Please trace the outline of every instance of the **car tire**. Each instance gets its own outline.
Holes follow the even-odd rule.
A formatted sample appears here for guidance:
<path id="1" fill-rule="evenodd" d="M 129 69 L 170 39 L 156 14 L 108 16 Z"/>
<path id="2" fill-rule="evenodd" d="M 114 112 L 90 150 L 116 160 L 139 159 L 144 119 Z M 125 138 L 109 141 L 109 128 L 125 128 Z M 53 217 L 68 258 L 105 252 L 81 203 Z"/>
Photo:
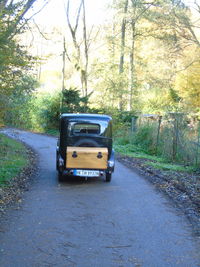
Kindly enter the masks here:
<path id="1" fill-rule="evenodd" d="M 110 182 L 112 178 L 112 173 L 106 173 L 106 182 Z"/>
<path id="2" fill-rule="evenodd" d="M 58 171 L 57 174 L 58 180 L 59 182 L 63 182 L 64 181 L 64 177 L 61 171 Z"/>
<path id="3" fill-rule="evenodd" d="M 81 139 L 74 144 L 74 146 L 79 147 L 100 147 L 100 145 L 95 141 L 88 138 L 88 140 L 86 137 L 85 139 Z"/>
<path id="4" fill-rule="evenodd" d="M 58 171 L 59 170 L 58 157 L 58 153 L 56 153 L 56 170 Z"/>

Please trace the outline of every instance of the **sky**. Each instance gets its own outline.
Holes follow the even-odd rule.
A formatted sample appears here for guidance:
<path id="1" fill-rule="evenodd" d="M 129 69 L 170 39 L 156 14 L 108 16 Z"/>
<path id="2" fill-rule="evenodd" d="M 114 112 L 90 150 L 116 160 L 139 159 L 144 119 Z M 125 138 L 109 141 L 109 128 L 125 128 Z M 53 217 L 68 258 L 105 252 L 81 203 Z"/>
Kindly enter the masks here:
<path id="1" fill-rule="evenodd" d="M 66 8 L 67 0 L 49 0 L 49 3 L 37 14 L 33 18 L 34 20 L 39 27 L 40 31 L 44 33 L 55 31 L 53 27 L 59 29 L 60 35 L 55 35 L 49 40 L 45 40 L 40 34 L 38 39 L 38 34 L 34 36 L 34 40 L 33 44 L 36 54 L 39 50 L 42 57 L 51 54 L 54 55 L 48 58 L 41 67 L 42 74 L 41 87 L 40 89 L 43 91 L 49 91 L 50 88 L 54 88 L 58 87 L 57 83 L 60 84 L 60 78 L 56 78 L 53 73 L 56 71 L 61 73 L 62 67 L 63 36 L 66 35 L 67 24 L 66 13 Z M 85 0 L 86 14 L 86 21 L 89 28 L 93 25 L 102 24 L 108 17 L 109 8 L 106 9 L 107 4 L 113 0 Z M 70 21 L 76 18 L 76 11 L 80 4 L 80 0 L 70 0 Z M 41 3 L 45 3 L 43 1 L 39 0 L 35 2 L 34 8 L 31 12 L 36 13 L 42 7 Z"/>
<path id="2" fill-rule="evenodd" d="M 42 32 L 50 32 L 54 27 L 59 28 L 60 36 L 59 35 L 56 40 L 56 34 L 50 41 L 46 40 L 40 36 L 39 41 L 35 38 L 34 40 L 35 50 L 40 51 L 41 55 L 44 56 L 51 54 L 53 55 L 48 60 L 44 62 L 41 69 L 43 73 L 47 72 L 51 72 L 51 79 L 46 79 L 45 86 L 48 91 L 50 87 L 54 87 L 55 80 L 52 72 L 56 70 L 61 73 L 62 69 L 62 61 L 63 41 L 63 37 L 66 33 L 67 26 L 66 11 L 67 0 L 49 0 L 49 3 L 43 8 L 41 12 L 34 16 L 34 19 L 37 24 Z M 88 28 L 93 25 L 103 24 L 112 14 L 108 7 L 108 4 L 112 4 L 113 0 L 85 0 L 86 12 L 86 20 Z M 76 11 L 79 5 L 81 0 L 70 0 L 70 21 L 76 18 Z M 35 13 L 41 8 L 41 4 L 45 0 L 37 0 L 34 6 Z M 195 0 L 183 0 L 188 4 Z M 71 38 L 67 34 L 67 38 Z"/>
<path id="3" fill-rule="evenodd" d="M 34 18 L 38 24 L 48 26 L 59 26 L 66 25 L 66 16 L 65 7 L 67 3 L 67 0 L 50 0 L 49 2 L 41 12 L 34 17 Z M 99 24 L 104 20 L 105 20 L 107 15 L 106 4 L 112 1 L 110 0 L 85 0 L 86 11 L 86 15 L 87 23 L 92 24 Z M 71 14 L 74 14 L 74 10 L 79 6 L 80 0 L 71 0 L 70 3 L 70 8 Z M 38 10 L 40 6 L 39 7 L 39 2 L 38 0 L 38 5 L 36 1 L 36 3 L 34 7 L 35 10 Z"/>

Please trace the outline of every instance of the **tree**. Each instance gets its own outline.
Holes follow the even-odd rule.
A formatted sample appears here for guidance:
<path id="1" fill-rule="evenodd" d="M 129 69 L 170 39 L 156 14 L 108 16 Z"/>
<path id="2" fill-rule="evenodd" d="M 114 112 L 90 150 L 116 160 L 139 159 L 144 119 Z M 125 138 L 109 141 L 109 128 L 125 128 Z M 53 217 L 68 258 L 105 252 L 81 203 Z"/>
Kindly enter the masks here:
<path id="1" fill-rule="evenodd" d="M 8 111 L 10 111 L 5 114 L 5 122 L 9 124 L 26 128 L 31 128 L 32 124 L 31 119 L 31 114 L 32 104 L 31 102 L 33 98 L 33 93 L 38 84 L 37 80 L 33 77 L 29 75 L 24 75 L 26 76 L 20 77 L 18 81 L 16 81 L 15 87 L 9 97 L 9 99 L 7 103 L 7 107 Z"/>
<path id="2" fill-rule="evenodd" d="M 98 28 L 95 34 L 94 31 L 94 26 L 89 29 L 88 29 L 86 21 L 86 13 L 85 0 L 80 0 L 79 5 L 76 13 L 74 26 L 70 17 L 70 0 L 68 0 L 67 3 L 67 8 L 66 13 L 68 26 L 72 39 L 74 49 L 75 50 L 70 53 L 66 50 L 68 60 L 69 60 L 72 65 L 79 74 L 79 76 L 81 84 L 82 91 L 82 95 L 87 97 L 89 93 L 88 85 L 89 71 L 89 61 L 90 57 L 89 55 L 91 43 L 95 40 L 98 34 Z M 81 17 L 82 19 L 82 24 L 80 21 Z M 75 56 L 72 55 L 75 54 Z M 74 18 L 74 13 L 73 16 Z"/>
<path id="3" fill-rule="evenodd" d="M 154 1 L 128 0 L 119 0 L 114 2 L 114 9 L 116 10 L 115 21 L 120 20 L 121 25 L 113 23 L 114 27 L 114 31 L 112 36 L 109 37 L 112 41 L 112 44 L 115 49 L 115 53 L 118 52 L 119 56 L 119 75 L 118 92 L 115 94 L 119 96 L 119 109 L 122 110 L 127 109 L 127 108 L 131 110 L 132 108 L 137 109 L 137 89 L 138 85 L 137 76 L 137 67 L 138 63 L 137 56 L 137 48 L 140 44 L 140 39 L 146 39 L 147 33 L 145 28 L 145 24 L 149 19 L 151 9 L 152 9 L 157 5 L 158 1 Z M 120 39 L 115 37 L 120 35 Z"/>
<path id="4" fill-rule="evenodd" d="M 194 44 L 199 47 L 200 47 L 200 41 L 199 37 L 198 30 L 200 26 L 200 18 L 199 20 L 200 12 L 200 6 L 198 2 L 194 0 L 193 7 L 188 7 L 182 3 L 182 9 L 176 10 L 178 9 L 173 9 L 175 20 L 175 26 L 176 30 L 178 33 L 184 40 L 187 44 Z"/>
<path id="5" fill-rule="evenodd" d="M 85 4 L 84 0 L 81 0 L 80 3 L 77 13 L 76 19 L 75 26 L 73 27 L 70 21 L 69 7 L 70 1 L 68 0 L 67 5 L 67 19 L 68 25 L 72 38 L 75 50 L 76 50 L 76 55 L 75 60 L 76 58 L 75 64 L 75 68 L 80 72 L 80 76 L 82 88 L 83 95 L 87 96 L 88 90 L 87 85 L 87 81 L 88 61 L 88 54 L 87 35 L 86 23 L 85 12 Z M 77 32 L 79 24 L 79 21 L 82 8 L 83 10 L 83 35 L 85 63 L 85 65 L 82 61 L 81 47 L 81 43 L 78 42 Z"/>
<path id="6" fill-rule="evenodd" d="M 175 87 L 178 94 L 181 98 L 181 103 L 184 110 L 189 111 L 193 110 L 193 112 L 197 112 L 200 111 L 200 82 L 199 78 L 200 72 L 200 59 L 199 62 L 197 62 L 192 65 L 185 70 L 181 72 L 177 75 L 176 82 L 176 87 Z"/>
<path id="7" fill-rule="evenodd" d="M 0 2 L 0 61 L 0 103 L 1 107 L 0 116 L 0 120 L 3 120 L 4 115 L 9 107 L 8 103 L 10 97 L 15 89 L 18 82 L 24 75 L 26 73 L 30 71 L 33 62 L 31 61 L 32 57 L 28 55 L 28 54 L 25 50 L 20 44 L 17 38 L 25 29 L 25 26 L 27 22 L 32 16 L 28 18 L 27 14 L 28 12 L 36 1 L 37 0 L 25 0 L 13 1 L 5 0 Z"/>
<path id="8" fill-rule="evenodd" d="M 70 89 L 66 89 L 62 92 L 63 96 L 62 95 L 63 102 L 63 106 L 61 112 L 62 113 L 71 113 L 84 112 L 88 111 L 86 109 L 88 102 L 88 97 L 90 96 L 81 97 L 80 95 L 80 91 L 76 88 L 68 88 Z"/>
<path id="9" fill-rule="evenodd" d="M 122 78 L 121 81 L 123 81 L 122 74 L 123 74 L 124 70 L 124 66 L 125 48 L 125 41 L 126 29 L 126 25 L 127 23 L 126 18 L 128 7 L 128 0 L 125 0 L 124 3 L 123 13 L 124 15 L 122 19 L 121 28 L 121 40 L 120 53 L 119 70 L 119 76 L 122 76 L 119 78 Z M 123 108 L 123 93 L 120 97 L 119 106 L 119 108 L 122 112 Z M 120 82 L 120 87 L 122 87 L 124 86 L 123 82 L 121 84 Z M 123 90 L 120 91 L 123 92 Z"/>
<path id="10" fill-rule="evenodd" d="M 146 112 L 163 112 L 175 110 L 182 110 L 183 106 L 192 109 L 196 109 L 197 104 L 189 105 L 190 93 L 198 100 L 197 91 L 198 86 L 197 77 L 199 60 L 198 51 L 199 30 L 198 26 L 199 20 L 196 12 L 196 21 L 194 21 L 194 15 L 184 3 L 180 0 L 154 0 L 150 1 L 132 0 L 115 0 L 113 6 L 115 12 L 113 23 L 103 28 L 105 32 L 105 41 L 106 45 L 102 50 L 103 57 L 95 61 L 94 68 L 94 79 L 98 80 L 95 85 L 98 90 L 98 95 L 96 92 L 96 101 L 100 106 L 114 108 L 118 107 L 122 110 L 128 107 L 132 110 Z M 184 83 L 189 78 L 187 85 L 180 90 L 181 84 L 180 80 Z M 192 84 L 192 76 L 196 85 Z"/>

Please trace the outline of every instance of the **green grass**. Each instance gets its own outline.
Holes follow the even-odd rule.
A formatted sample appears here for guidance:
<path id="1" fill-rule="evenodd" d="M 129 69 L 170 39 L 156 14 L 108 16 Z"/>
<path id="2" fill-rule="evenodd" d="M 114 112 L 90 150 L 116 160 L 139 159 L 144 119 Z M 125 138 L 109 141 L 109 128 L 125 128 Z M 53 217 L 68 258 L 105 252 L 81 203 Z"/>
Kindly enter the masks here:
<path id="1" fill-rule="evenodd" d="M 55 129 L 33 129 L 32 128 L 33 132 L 38 133 L 45 134 L 57 137 L 59 136 L 59 130 Z"/>
<path id="2" fill-rule="evenodd" d="M 129 156 L 129 157 L 145 159 L 147 160 L 145 164 L 147 166 L 149 165 L 157 169 L 159 169 L 169 171 L 189 172 L 195 171 L 195 167 L 193 166 L 186 167 L 182 165 L 172 163 L 163 158 L 147 154 L 147 153 L 138 146 L 131 144 L 121 144 L 115 143 L 114 145 L 115 151 L 119 153 L 124 156 Z"/>
<path id="3" fill-rule="evenodd" d="M 2 134 L 0 134 L 0 187 L 5 186 L 7 181 L 12 178 L 19 174 L 24 167 L 27 166 L 28 162 L 28 157 L 25 146 L 23 144 L 16 141 L 7 137 Z"/>
<path id="4" fill-rule="evenodd" d="M 136 158 L 142 158 L 154 161 L 160 162 L 164 162 L 166 161 L 162 158 L 155 156 L 147 154 L 146 152 L 139 147 L 132 144 L 128 144 L 124 145 L 114 144 L 115 151 L 121 154 L 121 155 L 128 156 Z"/>
<path id="5" fill-rule="evenodd" d="M 176 164 L 168 163 L 152 162 L 148 162 L 147 165 L 150 165 L 157 169 L 166 170 L 164 171 L 169 171 L 186 172 L 191 172 L 195 170 L 195 168 L 191 166 L 185 166 Z"/>
<path id="6" fill-rule="evenodd" d="M 59 135 L 59 131 L 56 129 L 49 129 L 45 131 L 45 133 L 50 135 L 57 136 Z"/>

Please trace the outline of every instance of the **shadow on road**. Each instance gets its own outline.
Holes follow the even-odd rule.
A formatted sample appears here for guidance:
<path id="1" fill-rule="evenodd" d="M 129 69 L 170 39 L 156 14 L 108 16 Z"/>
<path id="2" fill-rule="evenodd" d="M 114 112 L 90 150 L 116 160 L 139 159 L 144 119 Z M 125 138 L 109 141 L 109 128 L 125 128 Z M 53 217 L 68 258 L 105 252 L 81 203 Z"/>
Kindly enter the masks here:
<path id="1" fill-rule="evenodd" d="M 102 178 L 90 177 L 91 178 L 80 177 L 76 176 L 78 177 L 70 176 L 64 176 L 62 182 L 58 181 L 59 184 L 64 185 L 75 185 L 88 184 L 86 185 L 93 184 L 91 185 L 102 183 L 103 183 L 104 185 L 105 181 L 103 177 Z M 106 183 L 107 185 L 109 184 L 107 183 Z"/>

